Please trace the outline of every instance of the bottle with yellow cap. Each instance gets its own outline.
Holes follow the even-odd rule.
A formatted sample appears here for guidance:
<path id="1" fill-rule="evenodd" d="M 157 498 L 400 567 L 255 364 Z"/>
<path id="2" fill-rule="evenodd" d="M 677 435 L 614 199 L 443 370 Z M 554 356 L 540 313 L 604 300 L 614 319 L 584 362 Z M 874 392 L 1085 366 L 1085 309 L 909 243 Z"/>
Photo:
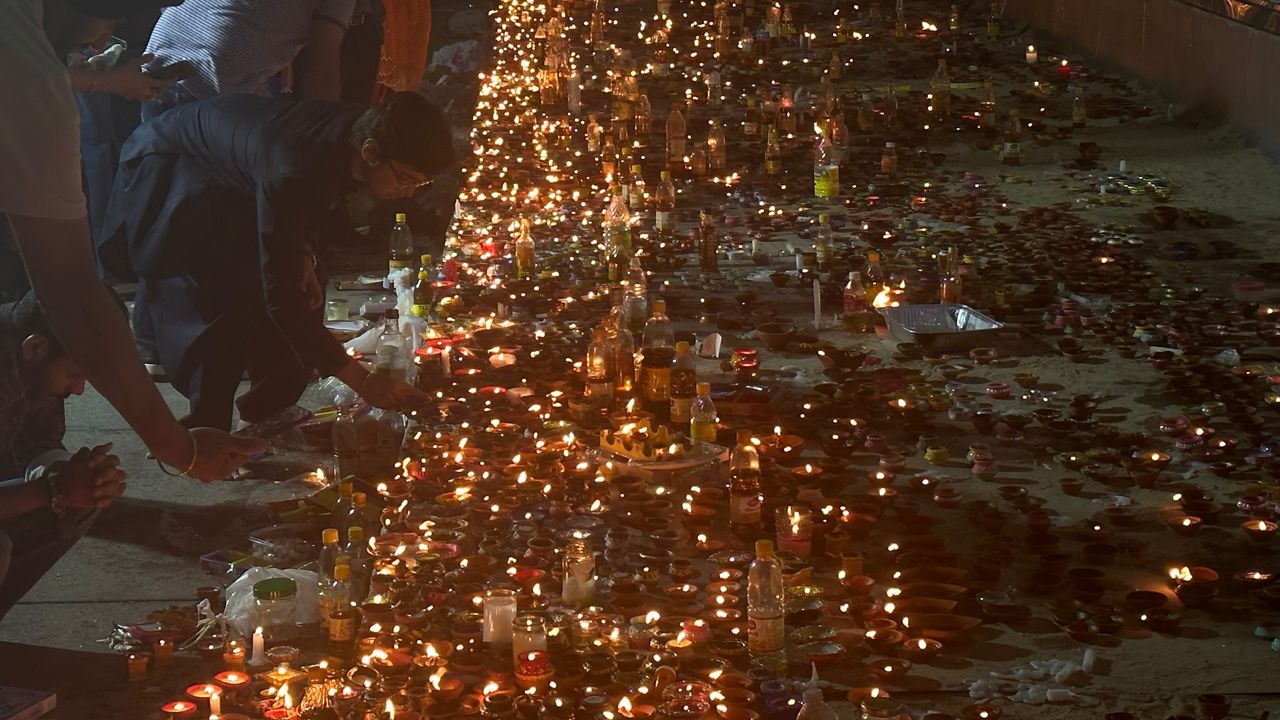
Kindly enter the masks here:
<path id="1" fill-rule="evenodd" d="M 717 438 L 717 415 L 715 406 L 711 396 L 711 387 L 709 382 L 698 382 L 696 386 L 696 396 L 692 403 L 690 427 L 690 437 L 696 443 L 714 443 Z"/>
<path id="2" fill-rule="evenodd" d="M 322 531 L 322 547 L 319 562 L 319 569 L 322 580 L 332 577 L 337 558 L 342 554 L 342 548 L 339 543 L 340 535 L 338 528 L 327 528 Z"/>
<path id="3" fill-rule="evenodd" d="M 422 254 L 421 263 L 416 282 L 413 289 L 412 314 L 424 320 L 428 320 L 435 304 L 435 290 L 432 275 L 433 259 L 430 254 Z"/>
<path id="4" fill-rule="evenodd" d="M 349 565 L 341 563 L 335 566 L 331 578 L 322 581 L 318 590 L 318 608 L 321 620 L 321 627 L 326 629 L 330 627 L 331 617 L 335 610 L 351 605 L 352 597 L 351 570 Z"/>
<path id="5" fill-rule="evenodd" d="M 670 417 L 673 428 L 678 428 L 691 423 L 693 406 L 697 388 L 696 362 L 689 343 L 685 341 L 678 341 L 675 346 L 675 357 L 671 368 L 670 391 Z"/>
<path id="6" fill-rule="evenodd" d="M 881 256 L 879 252 L 872 251 L 866 254 L 867 263 L 862 274 L 862 280 L 867 293 L 869 302 L 887 286 L 887 275 L 881 263 Z"/>
<path id="7" fill-rule="evenodd" d="M 784 588 L 781 563 L 775 555 L 773 543 L 768 540 L 758 540 L 755 544 L 756 557 L 749 568 L 747 582 L 748 632 L 748 648 L 752 658 L 769 665 L 785 662 L 785 627 Z"/>
<path id="8" fill-rule="evenodd" d="M 415 257 L 413 236 L 405 213 L 396 213 L 389 238 L 389 272 L 412 268 Z"/>
<path id="9" fill-rule="evenodd" d="M 352 497 L 352 506 L 347 516 L 344 520 L 342 528 L 343 532 L 348 532 L 350 528 L 357 527 L 363 528 L 366 537 L 370 537 L 374 526 L 371 520 L 371 509 L 368 505 L 366 492 L 353 492 Z"/>

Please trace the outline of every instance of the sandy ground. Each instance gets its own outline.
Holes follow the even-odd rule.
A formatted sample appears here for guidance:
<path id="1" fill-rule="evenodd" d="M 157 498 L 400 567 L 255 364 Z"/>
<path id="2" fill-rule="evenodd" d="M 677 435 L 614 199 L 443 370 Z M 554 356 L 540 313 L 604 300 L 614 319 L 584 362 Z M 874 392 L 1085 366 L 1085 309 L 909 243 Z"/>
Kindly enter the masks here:
<path id="1" fill-rule="evenodd" d="M 66 707 L 54 717 L 143 717 L 179 691 L 200 667 L 192 660 L 143 684 L 122 690 L 123 663 L 94 643 L 114 621 L 132 620 L 167 601 L 184 602 L 204 579 L 196 569 L 195 556 L 222 537 L 234 536 L 243 526 L 219 527 L 245 509 L 296 491 L 291 487 L 257 483 L 204 487 L 168 480 L 144 460 L 136 441 L 98 396 L 72 401 L 69 444 L 92 444 L 112 437 L 132 474 L 130 492 L 0 626 L 0 683 L 59 687 Z M 994 181 L 1003 173 L 1028 182 L 1000 184 L 1015 208 L 1071 202 L 1091 225 L 1126 228 L 1144 243 L 1139 252 L 1161 276 L 1176 284 L 1188 278 L 1218 294 L 1280 249 L 1275 233 L 1280 215 L 1273 193 L 1280 184 L 1280 169 L 1231 130 L 1197 117 L 1133 86 L 1131 99 L 1157 109 L 1151 118 L 1122 124 L 1105 118 L 1045 147 L 1027 146 L 1021 167 L 1007 169 L 991 154 L 957 143 L 939 149 L 948 153 L 942 172 L 975 171 Z M 1279 707 L 1275 652 L 1252 634 L 1255 625 L 1280 622 L 1280 616 L 1228 582 L 1209 610 L 1188 610 L 1176 636 L 1127 627 L 1117 636 L 1082 645 L 1049 621 L 1044 598 L 1027 596 L 1020 586 L 1034 564 L 1020 550 L 999 584 L 1033 609 L 1034 620 L 1013 626 L 991 623 L 980 627 L 971 641 L 914 670 L 897 693 L 912 710 L 934 707 L 954 713 L 966 703 L 962 683 L 1044 658 L 1078 659 L 1092 646 L 1100 659 L 1094 673 L 1071 679 L 1073 690 L 1102 704 L 1034 707 L 998 701 L 1008 718 L 1100 718 L 1108 711 L 1126 710 L 1145 718 L 1198 714 L 1195 697 L 1202 692 L 1225 693 L 1234 699 L 1232 717 L 1249 718 Z M 1109 487 L 1090 480 L 1079 497 L 1064 496 L 1057 484 L 1067 473 L 1052 461 L 1053 434 L 1032 425 L 1022 448 L 997 447 L 998 473 L 994 482 L 972 478 L 963 461 L 935 469 L 954 478 L 965 501 L 988 500 L 1007 512 L 1011 522 L 1000 535 L 985 535 L 968 521 L 963 510 L 934 509 L 927 495 L 903 495 L 940 523 L 939 532 L 967 566 L 975 554 L 997 544 L 1017 545 L 1026 534 L 1025 524 L 995 490 L 1002 485 L 1022 485 L 1054 511 L 1064 552 L 1075 552 L 1085 543 L 1075 533 L 1122 496 L 1139 511 L 1135 527 L 1105 529 L 1107 538 L 1144 541 L 1146 550 L 1104 567 L 1108 601 L 1117 603 L 1129 589 L 1160 589 L 1169 563 L 1212 565 L 1227 573 L 1248 565 L 1277 571 L 1270 547 L 1250 544 L 1237 527 L 1243 517 L 1229 514 L 1194 538 L 1177 537 L 1164 527 L 1173 507 L 1168 488 Z M 1164 382 L 1144 359 L 1127 360 L 1106 349 L 1097 364 L 1075 365 L 1044 347 L 1011 337 L 998 344 L 1005 358 L 959 378 L 976 395 L 990 380 L 1011 382 L 1014 372 L 1036 372 L 1063 397 L 1096 392 L 1125 429 L 1154 430 L 1155 420 L 1189 410 L 1161 391 Z M 1113 170 L 1123 158 L 1131 171 L 1156 173 L 1174 183 L 1173 206 L 1202 208 L 1235 221 L 1225 228 L 1156 231 L 1148 216 L 1152 200 L 1136 196 L 1120 206 L 1084 207 L 1063 168 L 1077 158 L 1075 143 L 1084 139 L 1103 146 L 1102 167 Z M 182 548 L 151 530 L 166 511 L 207 519 L 203 544 Z M 1217 478 L 1200 466 L 1179 463 L 1171 467 L 1223 502 L 1231 502 L 1256 477 Z M 1236 258 L 1178 261 L 1166 250 L 1174 240 L 1229 240 L 1241 253 Z M 765 368 L 798 367 L 797 392 L 822 379 L 811 355 L 766 355 Z M 937 418 L 931 428 L 957 458 L 977 439 L 971 426 Z M 888 521 L 862 546 L 873 574 L 883 580 L 893 523 Z M 800 320 L 809 317 L 804 291 L 773 291 L 761 286 L 763 297 Z M 893 342 L 828 330 L 821 337 L 836 344 L 865 344 L 892 365 Z M 994 401 L 1000 410 L 1027 409 L 1021 400 Z M 930 468 L 918 454 L 907 465 L 919 472 Z M 729 344 L 756 342 L 747 336 L 725 338 Z M 718 380 L 712 363 L 703 363 L 704 375 Z M 924 361 L 901 363 L 925 371 Z M 1054 118 L 1063 121 L 1060 97 Z M 86 670 L 68 673 L 69 662 Z"/>

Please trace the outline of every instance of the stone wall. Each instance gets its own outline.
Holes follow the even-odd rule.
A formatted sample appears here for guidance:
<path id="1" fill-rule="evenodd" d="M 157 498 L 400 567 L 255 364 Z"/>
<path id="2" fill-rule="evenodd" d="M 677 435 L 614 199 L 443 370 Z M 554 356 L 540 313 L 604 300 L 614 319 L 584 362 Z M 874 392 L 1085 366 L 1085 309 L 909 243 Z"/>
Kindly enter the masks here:
<path id="1" fill-rule="evenodd" d="M 1259 146 L 1273 154 L 1280 154 L 1280 84 L 1275 75 L 1280 65 L 1280 37 L 1173 0 L 1007 0 L 1006 15 L 1029 22 L 1035 30 L 1067 42 L 1086 62 L 1134 74 L 1181 103 L 1200 107 L 1241 127 Z"/>

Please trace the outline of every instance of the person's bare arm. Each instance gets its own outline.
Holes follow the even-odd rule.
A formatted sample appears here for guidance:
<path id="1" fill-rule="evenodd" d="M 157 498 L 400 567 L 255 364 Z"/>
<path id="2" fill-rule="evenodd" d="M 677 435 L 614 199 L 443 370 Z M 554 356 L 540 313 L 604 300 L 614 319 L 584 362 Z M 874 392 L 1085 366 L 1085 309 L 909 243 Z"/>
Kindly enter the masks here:
<path id="1" fill-rule="evenodd" d="M 224 478 L 251 456 L 265 449 L 260 441 L 234 438 L 217 430 L 203 429 L 188 431 L 176 421 L 144 367 L 132 339 L 130 329 L 111 294 L 97 277 L 86 218 L 64 220 L 10 215 L 16 237 L 32 285 L 48 323 L 91 384 L 112 404 L 158 459 L 180 470 L 191 468 L 190 474 L 205 481 Z"/>
<path id="2" fill-rule="evenodd" d="M 340 62 L 341 47 L 346 28 L 331 20 L 318 17 L 312 20 L 309 39 L 293 62 L 293 92 L 302 98 L 321 100 L 338 100 L 340 96 L 341 81 Z"/>

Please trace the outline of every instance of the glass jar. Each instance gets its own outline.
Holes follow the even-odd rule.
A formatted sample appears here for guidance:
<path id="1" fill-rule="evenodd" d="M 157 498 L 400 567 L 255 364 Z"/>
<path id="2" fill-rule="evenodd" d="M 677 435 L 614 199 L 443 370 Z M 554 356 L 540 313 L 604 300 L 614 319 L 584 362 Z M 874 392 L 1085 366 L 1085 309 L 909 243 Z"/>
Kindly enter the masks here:
<path id="1" fill-rule="evenodd" d="M 287 578 L 270 578 L 254 584 L 253 589 L 255 608 L 258 619 L 257 624 L 262 627 L 267 644 L 278 644 L 293 639 L 296 635 L 296 606 L 297 586 L 294 580 Z"/>
<path id="2" fill-rule="evenodd" d="M 532 651 L 548 651 L 547 627 L 545 619 L 541 616 L 530 614 L 520 614 L 514 620 L 512 626 L 512 635 L 513 655 L 518 658 L 520 654 Z"/>

